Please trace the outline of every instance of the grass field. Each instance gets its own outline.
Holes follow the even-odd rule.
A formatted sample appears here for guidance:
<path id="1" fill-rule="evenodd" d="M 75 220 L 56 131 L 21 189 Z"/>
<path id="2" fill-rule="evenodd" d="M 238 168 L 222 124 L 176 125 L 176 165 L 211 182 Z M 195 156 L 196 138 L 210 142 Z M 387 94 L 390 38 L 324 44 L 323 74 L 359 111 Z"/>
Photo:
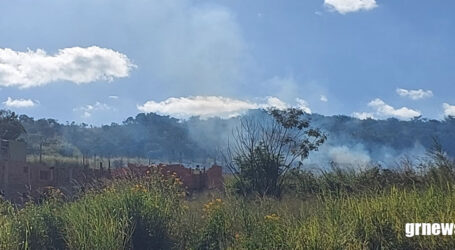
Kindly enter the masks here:
<path id="1" fill-rule="evenodd" d="M 455 222 L 455 186 L 449 181 L 440 182 L 427 180 L 425 185 L 403 187 L 393 184 L 380 189 L 354 191 L 350 188 L 342 189 L 323 189 L 310 195 L 299 195 L 290 191 L 280 199 L 237 195 L 232 192 L 208 192 L 187 197 L 178 177 L 164 178 L 158 174 L 151 174 L 145 178 L 107 182 L 73 198 L 65 197 L 57 188 L 48 193 L 43 203 L 30 203 L 20 209 L 4 201 L 0 203 L 0 249 L 212 249 L 446 249 L 455 248 L 455 239 L 451 236 L 416 236 L 408 239 L 405 234 L 405 224 L 411 222 Z M 351 179 L 345 186 L 355 182 L 355 177 L 346 172 L 345 177 L 332 173 L 342 179 L 351 175 Z"/>

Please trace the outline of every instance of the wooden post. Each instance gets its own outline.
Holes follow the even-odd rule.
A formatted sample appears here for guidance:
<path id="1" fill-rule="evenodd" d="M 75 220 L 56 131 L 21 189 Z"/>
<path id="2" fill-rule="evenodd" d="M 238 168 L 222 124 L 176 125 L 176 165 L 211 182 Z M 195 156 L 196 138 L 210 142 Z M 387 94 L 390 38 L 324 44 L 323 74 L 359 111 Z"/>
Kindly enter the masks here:
<path id="1" fill-rule="evenodd" d="M 5 197 L 8 197 L 9 193 L 9 182 L 8 184 L 9 176 L 9 166 L 8 161 L 4 161 L 4 169 L 3 188 L 4 193 Z"/>
<path id="2" fill-rule="evenodd" d="M 44 143 L 40 142 L 39 149 L 39 163 L 42 163 L 42 144 Z"/>
<path id="3" fill-rule="evenodd" d="M 111 165 L 110 158 L 108 158 L 108 169 L 109 177 L 113 177 L 111 175 Z"/>

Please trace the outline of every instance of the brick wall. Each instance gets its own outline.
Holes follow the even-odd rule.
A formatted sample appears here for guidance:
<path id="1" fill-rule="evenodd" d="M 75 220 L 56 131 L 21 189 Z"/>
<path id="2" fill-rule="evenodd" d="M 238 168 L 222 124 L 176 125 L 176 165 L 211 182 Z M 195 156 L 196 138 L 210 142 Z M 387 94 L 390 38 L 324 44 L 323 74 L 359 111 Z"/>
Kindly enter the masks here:
<path id="1" fill-rule="evenodd" d="M 149 166 L 129 164 L 127 168 L 119 168 L 110 170 L 92 169 L 81 167 L 50 167 L 44 164 L 32 164 L 20 161 L 0 161 L 0 177 L 1 183 L 0 188 L 3 192 L 6 198 L 15 201 L 26 194 L 37 195 L 37 191 L 45 187 L 56 187 L 70 189 L 76 183 L 82 184 L 105 178 L 139 177 L 146 175 L 148 171 L 152 171 L 158 169 L 163 175 L 168 176 L 175 174 L 182 181 L 184 186 L 190 191 L 194 191 L 208 189 L 223 189 L 223 184 L 222 167 L 215 165 L 208 169 L 198 170 L 187 168 L 180 164 L 160 164 L 156 166 Z"/>

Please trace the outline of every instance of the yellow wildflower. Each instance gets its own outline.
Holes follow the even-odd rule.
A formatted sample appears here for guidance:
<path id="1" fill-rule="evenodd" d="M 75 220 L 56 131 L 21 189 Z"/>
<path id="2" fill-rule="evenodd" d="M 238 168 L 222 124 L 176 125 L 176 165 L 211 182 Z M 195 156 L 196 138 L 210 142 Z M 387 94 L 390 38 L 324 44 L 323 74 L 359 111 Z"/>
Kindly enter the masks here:
<path id="1" fill-rule="evenodd" d="M 280 217 L 276 214 L 274 213 L 270 215 L 266 215 L 264 218 L 267 220 L 276 221 L 280 219 Z"/>

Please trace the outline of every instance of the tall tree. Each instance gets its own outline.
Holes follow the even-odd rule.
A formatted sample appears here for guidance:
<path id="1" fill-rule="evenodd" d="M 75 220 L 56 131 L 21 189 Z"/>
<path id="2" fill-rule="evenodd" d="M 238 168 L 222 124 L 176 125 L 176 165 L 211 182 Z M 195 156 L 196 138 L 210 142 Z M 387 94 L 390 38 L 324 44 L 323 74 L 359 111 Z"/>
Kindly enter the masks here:
<path id="1" fill-rule="evenodd" d="M 326 139 L 326 135 L 318 130 L 309 127 L 310 123 L 305 117 L 305 113 L 299 109 L 291 108 L 286 110 L 271 109 L 267 111 L 268 115 L 260 118 L 243 118 L 238 128 L 234 130 L 233 141 L 229 146 L 226 162 L 228 166 L 237 180 L 239 190 L 244 194 L 253 193 L 264 195 L 280 196 L 283 183 L 289 170 L 302 166 L 302 160 L 308 157 L 310 152 L 316 150 Z"/>

